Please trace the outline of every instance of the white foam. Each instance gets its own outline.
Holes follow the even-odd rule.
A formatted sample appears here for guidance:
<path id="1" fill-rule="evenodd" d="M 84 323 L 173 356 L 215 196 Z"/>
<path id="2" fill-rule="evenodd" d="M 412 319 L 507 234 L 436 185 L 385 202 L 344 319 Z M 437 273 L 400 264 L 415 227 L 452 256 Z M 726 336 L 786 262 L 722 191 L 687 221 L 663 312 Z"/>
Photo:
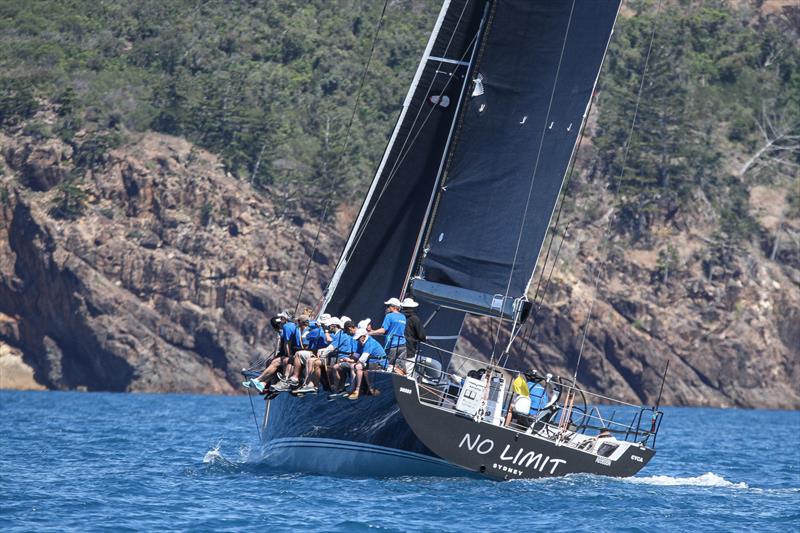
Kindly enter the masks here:
<path id="1" fill-rule="evenodd" d="M 221 439 L 213 448 L 207 451 L 203 459 L 203 463 L 208 464 L 213 464 L 220 461 L 225 462 L 226 460 L 219 451 L 221 446 Z"/>
<path id="2" fill-rule="evenodd" d="M 708 472 L 702 475 L 694 477 L 677 477 L 661 475 L 657 476 L 639 477 L 635 477 L 624 479 L 628 482 L 660 486 L 689 486 L 745 489 L 749 488 L 745 482 L 736 483 L 729 481 L 718 475 L 711 472 Z"/>

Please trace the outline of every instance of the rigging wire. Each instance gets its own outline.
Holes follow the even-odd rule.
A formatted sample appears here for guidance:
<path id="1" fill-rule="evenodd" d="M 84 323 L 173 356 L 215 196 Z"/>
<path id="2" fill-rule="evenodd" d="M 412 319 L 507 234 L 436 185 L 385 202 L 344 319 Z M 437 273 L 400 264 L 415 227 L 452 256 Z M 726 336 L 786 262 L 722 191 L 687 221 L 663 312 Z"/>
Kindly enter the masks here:
<path id="1" fill-rule="evenodd" d="M 501 315 L 497 321 L 497 326 L 493 342 L 490 360 L 490 365 L 494 365 L 494 358 L 497 344 L 502 326 L 502 311 L 508 298 L 513 278 L 519 251 L 526 222 L 537 171 L 539 164 L 551 111 L 559 78 L 560 72 L 574 12 L 575 0 L 573 0 L 563 40 L 558 63 L 552 88 L 541 136 L 526 203 L 520 227 L 507 285 L 504 297 L 502 301 Z"/>
<path id="2" fill-rule="evenodd" d="M 619 184 L 627 168 L 627 161 L 631 142 L 635 128 L 642 95 L 647 73 L 657 26 L 658 16 L 661 8 L 662 0 L 658 1 L 653 19 L 652 27 L 646 56 L 636 100 L 634 112 L 626 141 L 621 168 L 618 176 L 611 184 L 613 188 L 612 194 L 615 198 L 619 189 Z M 598 264 L 593 270 L 593 291 L 588 313 L 584 327 L 574 374 L 572 380 L 574 386 L 581 360 L 589 327 L 591 323 L 592 314 L 597 295 L 600 275 L 600 268 Z M 602 236 L 608 235 L 613 217 L 610 212 Z M 606 237 L 604 244 L 607 249 L 611 239 Z"/>
<path id="3" fill-rule="evenodd" d="M 373 35 L 369 56 L 362 73 L 358 89 L 349 121 L 346 129 L 345 138 L 341 152 L 342 156 L 344 156 L 348 147 L 352 128 L 355 118 L 369 68 L 373 57 L 381 27 L 382 27 L 389 2 L 389 0 L 385 0 L 383 6 L 380 16 Z M 298 293 L 295 305 L 294 312 L 296 314 L 298 310 L 308 278 L 312 261 L 318 248 L 320 234 L 325 222 L 334 196 L 330 193 L 327 197 L 315 236 L 313 245 L 308 260 L 300 289 Z M 333 172 L 331 174 L 330 181 L 332 186 L 334 182 Z"/>

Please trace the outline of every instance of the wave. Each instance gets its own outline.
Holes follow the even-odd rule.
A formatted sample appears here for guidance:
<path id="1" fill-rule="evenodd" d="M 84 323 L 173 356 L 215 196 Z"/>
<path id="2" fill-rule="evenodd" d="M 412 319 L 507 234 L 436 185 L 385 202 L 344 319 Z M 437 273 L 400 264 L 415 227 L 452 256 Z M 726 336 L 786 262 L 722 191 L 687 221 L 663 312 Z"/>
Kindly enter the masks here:
<path id="1" fill-rule="evenodd" d="M 691 477 L 676 477 L 664 475 L 626 478 L 624 481 L 632 483 L 660 486 L 690 486 L 747 489 L 748 485 L 743 482 L 736 483 L 729 481 L 722 477 L 712 472 L 708 472 L 699 476 Z"/>

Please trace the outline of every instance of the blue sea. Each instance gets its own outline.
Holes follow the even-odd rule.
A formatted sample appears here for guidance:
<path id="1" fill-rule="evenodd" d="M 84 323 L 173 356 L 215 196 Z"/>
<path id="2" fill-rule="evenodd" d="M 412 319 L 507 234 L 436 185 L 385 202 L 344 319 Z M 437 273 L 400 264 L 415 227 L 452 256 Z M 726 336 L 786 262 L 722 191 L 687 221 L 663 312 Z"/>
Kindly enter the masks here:
<path id="1" fill-rule="evenodd" d="M 638 476 L 625 480 L 591 476 L 504 482 L 459 478 L 412 478 L 368 479 L 275 473 L 257 461 L 258 437 L 247 397 L 133 394 L 3 391 L 0 400 L 0 531 L 80 530 L 137 531 L 169 530 L 174 531 L 503 531 L 800 531 L 800 412 L 667 408 L 659 437 L 657 456 Z"/>

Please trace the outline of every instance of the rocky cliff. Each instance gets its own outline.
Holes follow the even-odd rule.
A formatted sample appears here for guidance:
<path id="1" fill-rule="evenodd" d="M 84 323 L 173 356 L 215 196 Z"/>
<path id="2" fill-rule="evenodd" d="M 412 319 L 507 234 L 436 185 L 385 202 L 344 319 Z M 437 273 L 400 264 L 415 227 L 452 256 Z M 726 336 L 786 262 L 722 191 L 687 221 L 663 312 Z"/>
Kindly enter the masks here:
<path id="1" fill-rule="evenodd" d="M 0 387 L 133 391 L 183 391 L 235 393 L 241 368 L 272 344 L 268 321 L 273 311 L 294 305 L 316 230 L 316 221 L 281 217 L 269 197 L 224 172 L 216 157 L 178 138 L 148 133 L 109 151 L 84 172 L 77 163 L 77 147 L 52 138 L 44 140 L 17 127 L 0 135 L 4 165 L 0 194 Z M 659 251 L 666 240 L 647 247 L 630 248 L 608 238 L 606 228 L 612 202 L 603 184 L 587 175 L 579 178 L 577 202 L 565 211 L 573 220 L 548 283 L 555 249 L 546 266 L 538 297 L 544 296 L 533 329 L 522 332 L 531 351 L 527 355 L 515 354 L 516 362 L 570 376 L 576 363 L 589 310 L 593 309 L 581 363 L 580 381 L 595 390 L 635 401 L 653 402 L 665 363 L 672 363 L 663 401 L 669 404 L 800 408 L 800 315 L 799 220 L 786 216 L 787 187 L 755 188 L 749 198 L 763 237 L 724 261 L 717 261 L 699 212 L 696 226 L 670 230 L 674 256 L 667 262 Z M 343 213 L 324 228 L 311 268 L 304 302 L 315 302 L 332 270 L 350 222 Z M 469 321 L 459 350 L 486 352 L 492 324 Z M 580 166 L 591 169 L 590 151 Z M 775 254 L 775 234 L 784 240 Z"/>
<path id="2" fill-rule="evenodd" d="M 268 199 L 223 172 L 216 158 L 178 138 L 149 134 L 105 155 L 102 163 L 79 178 L 80 185 L 65 181 L 74 170 L 73 148 L 57 140 L 39 141 L 30 137 L 0 136 L 7 165 L 0 186 L 0 341 L 0 386 L 123 391 L 188 391 L 226 393 L 235 391 L 240 369 L 262 351 L 272 347 L 272 333 L 267 331 L 270 314 L 295 300 L 314 233 L 299 220 L 280 220 Z M 343 241 L 328 231 L 315 257 L 308 284 L 310 293 L 319 294 L 323 276 Z M 55 218 L 68 193 L 85 203 L 80 216 Z"/>

